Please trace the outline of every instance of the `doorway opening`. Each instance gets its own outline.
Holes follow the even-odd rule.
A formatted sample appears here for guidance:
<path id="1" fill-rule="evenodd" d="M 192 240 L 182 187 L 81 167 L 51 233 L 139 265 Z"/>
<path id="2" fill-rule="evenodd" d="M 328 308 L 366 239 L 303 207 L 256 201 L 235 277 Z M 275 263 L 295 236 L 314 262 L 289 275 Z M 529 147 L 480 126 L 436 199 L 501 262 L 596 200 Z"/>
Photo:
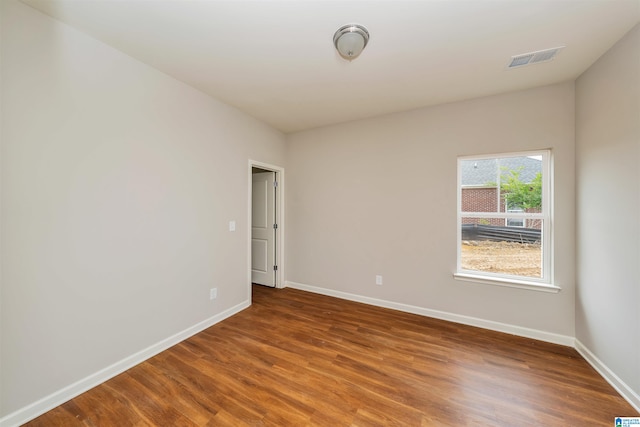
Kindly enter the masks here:
<path id="1" fill-rule="evenodd" d="M 276 166 L 250 160 L 249 167 L 249 287 L 255 284 L 275 288 L 283 288 L 283 255 L 284 205 L 283 201 L 284 187 L 284 170 Z"/>

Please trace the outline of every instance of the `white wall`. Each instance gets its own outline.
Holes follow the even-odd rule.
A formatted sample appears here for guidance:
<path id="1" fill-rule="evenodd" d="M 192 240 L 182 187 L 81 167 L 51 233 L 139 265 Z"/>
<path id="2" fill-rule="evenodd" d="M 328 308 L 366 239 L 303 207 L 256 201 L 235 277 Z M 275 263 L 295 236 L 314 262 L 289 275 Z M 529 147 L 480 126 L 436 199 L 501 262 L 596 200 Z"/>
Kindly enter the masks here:
<path id="1" fill-rule="evenodd" d="M 2 155 L 1 196 L 2 300 L 1 305 L 2 373 L 0 418 L 162 340 L 249 300 L 247 262 L 248 158 L 284 166 L 284 136 L 265 125 L 153 69 L 14 0 L 2 0 Z M 218 300 L 208 301 L 208 288 L 218 287 Z M 235 234 L 227 230 L 229 219 L 239 223 Z"/>
<path id="2" fill-rule="evenodd" d="M 574 86 L 571 82 L 526 91 L 449 104 L 288 135 L 287 150 L 288 179 L 287 196 L 287 280 L 296 284 L 318 287 L 331 293 L 341 292 L 527 328 L 568 337 L 574 337 Z M 555 278 L 562 291 L 556 294 L 456 281 L 452 276 L 456 266 L 456 156 L 552 148 L 555 162 Z M 375 274 L 384 275 L 384 286 L 374 285 Z"/>
<path id="3" fill-rule="evenodd" d="M 607 367 L 635 393 L 635 405 L 640 408 L 640 147 L 640 25 L 637 25 L 576 81 L 576 110 L 577 256 L 576 336 L 580 343 Z"/>

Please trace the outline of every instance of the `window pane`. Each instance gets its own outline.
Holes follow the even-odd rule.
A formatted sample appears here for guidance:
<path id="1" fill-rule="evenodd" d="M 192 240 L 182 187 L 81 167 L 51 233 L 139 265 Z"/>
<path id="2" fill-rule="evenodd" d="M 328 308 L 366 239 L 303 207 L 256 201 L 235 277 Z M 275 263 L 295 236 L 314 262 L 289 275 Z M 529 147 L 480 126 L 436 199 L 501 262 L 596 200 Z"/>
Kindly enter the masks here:
<path id="1" fill-rule="evenodd" d="M 461 212 L 503 212 L 519 210 L 527 212 L 541 212 L 542 204 L 542 156 L 523 156 L 460 160 L 461 196 Z"/>
<path id="2" fill-rule="evenodd" d="M 542 220 L 536 219 L 539 228 L 524 228 L 504 226 L 504 218 L 482 217 L 484 218 L 462 218 L 460 263 L 462 269 L 483 272 L 538 278 L 542 278 L 542 257 L 541 234 Z M 527 223 L 535 220 L 525 219 Z"/>
<path id="3" fill-rule="evenodd" d="M 526 227 L 526 219 L 521 217 L 516 217 L 518 218 L 506 218 L 506 226 L 511 227 Z M 524 211 L 523 209 L 519 208 L 513 208 L 511 209 L 507 209 L 507 212 L 523 213 Z"/>

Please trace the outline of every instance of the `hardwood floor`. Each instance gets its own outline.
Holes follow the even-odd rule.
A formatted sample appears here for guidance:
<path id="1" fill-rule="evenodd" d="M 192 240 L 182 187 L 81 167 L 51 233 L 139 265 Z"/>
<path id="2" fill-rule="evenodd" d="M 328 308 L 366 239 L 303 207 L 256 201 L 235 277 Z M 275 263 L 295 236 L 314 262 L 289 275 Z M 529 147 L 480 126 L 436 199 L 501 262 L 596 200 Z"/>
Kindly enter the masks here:
<path id="1" fill-rule="evenodd" d="M 615 416 L 639 416 L 637 412 L 571 348 L 289 289 L 281 290 L 254 286 L 253 305 L 248 309 L 204 331 L 30 422 L 27 426 L 306 426 L 564 426 L 613 426 Z"/>

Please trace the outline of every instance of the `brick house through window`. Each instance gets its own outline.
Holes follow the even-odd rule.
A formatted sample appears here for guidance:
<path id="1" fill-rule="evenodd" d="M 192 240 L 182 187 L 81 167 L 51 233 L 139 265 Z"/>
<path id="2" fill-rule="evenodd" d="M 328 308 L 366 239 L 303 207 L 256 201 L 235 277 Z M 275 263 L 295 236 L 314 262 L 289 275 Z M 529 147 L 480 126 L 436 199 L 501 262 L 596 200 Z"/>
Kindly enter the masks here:
<path id="1" fill-rule="evenodd" d="M 480 159 L 465 161 L 461 163 L 461 208 L 463 212 L 524 212 L 520 207 L 511 206 L 507 209 L 504 196 L 500 193 L 499 183 L 505 180 L 511 171 L 517 171 L 522 182 L 529 183 L 533 181 L 537 174 L 541 172 L 541 160 L 533 157 L 507 157 L 501 158 Z M 480 218 L 462 218 L 462 224 L 474 224 L 515 227 L 522 227 L 540 229 L 539 220 L 525 220 L 492 218 L 488 219 Z M 526 209 L 527 213 L 540 212 L 540 209 Z"/>

